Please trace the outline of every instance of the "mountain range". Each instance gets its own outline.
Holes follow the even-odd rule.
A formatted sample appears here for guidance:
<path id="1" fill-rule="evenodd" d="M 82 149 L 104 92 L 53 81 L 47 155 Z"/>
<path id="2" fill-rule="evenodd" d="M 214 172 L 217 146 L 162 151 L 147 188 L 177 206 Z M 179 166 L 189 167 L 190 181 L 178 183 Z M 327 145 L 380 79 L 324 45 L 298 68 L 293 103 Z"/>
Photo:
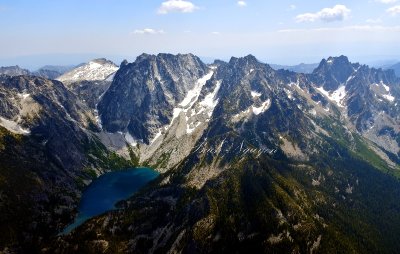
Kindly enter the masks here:
<path id="1" fill-rule="evenodd" d="M 398 63 L 391 66 L 387 67 L 384 68 L 387 69 L 392 69 L 394 70 L 396 75 L 399 77 L 400 77 L 400 63 Z"/>
<path id="2" fill-rule="evenodd" d="M 46 78 L 49 79 L 55 79 L 65 73 L 75 68 L 73 67 L 75 66 L 57 66 L 47 65 L 42 67 L 37 70 L 32 72 L 26 69 L 20 68 L 22 67 L 16 66 L 0 67 L 0 75 L 16 76 L 23 75 L 29 75 Z"/>
<path id="3" fill-rule="evenodd" d="M 205 65 L 197 56 L 190 54 L 142 54 L 132 63 L 124 61 L 118 66 L 105 59 L 97 59 L 65 72 L 57 77 L 45 77 L 15 69 L 13 74 L 3 71 L 0 77 L 0 222 L 0 252 L 71 253 L 249 253 L 393 253 L 400 248 L 397 235 L 400 231 L 400 81 L 393 70 L 382 70 L 351 62 L 344 56 L 324 58 L 310 73 L 295 72 L 282 68 L 275 69 L 250 55 Z M 158 179 L 127 200 L 119 203 L 119 209 L 94 218 L 67 235 L 58 235 L 74 218 L 81 193 L 91 180 L 106 172 L 139 165 L 150 167 L 162 173 Z"/>

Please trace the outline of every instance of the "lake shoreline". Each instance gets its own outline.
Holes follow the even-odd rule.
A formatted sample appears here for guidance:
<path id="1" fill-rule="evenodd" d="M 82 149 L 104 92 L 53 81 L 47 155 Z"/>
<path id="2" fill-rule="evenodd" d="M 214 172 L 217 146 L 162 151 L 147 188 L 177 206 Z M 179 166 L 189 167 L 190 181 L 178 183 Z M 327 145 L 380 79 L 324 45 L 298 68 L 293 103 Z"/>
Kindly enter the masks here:
<path id="1" fill-rule="evenodd" d="M 113 210 L 117 210 L 116 204 L 121 201 L 126 200 L 148 184 L 150 182 L 158 177 L 160 173 L 150 168 L 140 167 L 114 171 L 106 173 L 91 182 L 83 192 L 78 208 L 78 212 L 73 223 L 65 227 L 65 229 L 58 235 L 67 235 L 84 223 L 92 218 Z"/>

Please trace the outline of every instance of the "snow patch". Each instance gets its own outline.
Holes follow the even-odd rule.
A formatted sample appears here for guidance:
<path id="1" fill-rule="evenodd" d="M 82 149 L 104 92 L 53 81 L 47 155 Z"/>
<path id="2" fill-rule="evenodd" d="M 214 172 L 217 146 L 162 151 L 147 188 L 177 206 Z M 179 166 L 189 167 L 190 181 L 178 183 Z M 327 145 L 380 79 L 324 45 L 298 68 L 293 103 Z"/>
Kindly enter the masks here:
<path id="1" fill-rule="evenodd" d="M 11 120 L 6 119 L 0 116 L 0 125 L 2 126 L 11 132 L 18 134 L 27 135 L 31 134 L 29 129 L 25 129 L 18 124 L 18 123 Z"/>
<path id="2" fill-rule="evenodd" d="M 336 90 L 332 92 L 327 91 L 322 87 L 317 88 L 317 90 L 327 97 L 328 97 L 328 99 L 334 102 L 340 107 L 344 107 L 343 102 L 344 97 L 345 99 L 346 93 L 345 86 L 343 85 Z"/>
<path id="3" fill-rule="evenodd" d="M 208 115 L 210 118 L 212 114 L 214 110 L 214 109 L 218 103 L 219 100 L 216 96 L 221 86 L 222 81 L 217 81 L 216 87 L 215 87 L 214 91 L 213 91 L 205 96 L 205 98 L 200 103 L 200 104 L 203 108 L 208 110 Z"/>
<path id="4" fill-rule="evenodd" d="M 271 104 L 271 102 L 269 98 L 267 101 L 263 102 L 261 106 L 259 107 L 252 106 L 252 108 L 253 114 L 258 115 L 264 112 L 269 109 L 269 108 Z"/>
<path id="5" fill-rule="evenodd" d="M 387 92 L 388 92 L 390 91 L 390 87 L 383 83 L 383 81 L 380 82 L 383 87 L 386 91 Z"/>
<path id="6" fill-rule="evenodd" d="M 292 92 L 289 90 L 285 88 L 284 89 L 284 90 L 287 95 L 288 99 L 291 99 L 289 100 L 293 99 Z"/>
<path id="7" fill-rule="evenodd" d="M 169 126 L 164 127 L 165 130 L 168 130 L 172 125 L 175 119 L 179 116 L 181 112 L 185 112 L 186 113 L 189 109 L 193 107 L 193 106 L 196 102 L 197 101 L 203 87 L 206 83 L 211 78 L 214 73 L 213 69 L 206 75 L 198 80 L 195 85 L 193 89 L 189 90 L 187 94 L 183 100 L 178 104 L 178 107 L 173 109 L 173 116 L 169 125 Z"/>
<path id="8" fill-rule="evenodd" d="M 355 75 L 352 75 L 347 79 L 346 83 L 347 83 L 354 78 L 355 78 Z"/>
<path id="9" fill-rule="evenodd" d="M 390 91 L 390 87 L 383 83 L 383 81 L 380 81 L 380 84 L 374 84 L 379 87 L 380 85 L 386 92 L 386 94 L 384 94 L 380 95 L 385 99 L 391 102 L 393 102 L 395 99 L 395 97 L 391 95 Z"/>
<path id="10" fill-rule="evenodd" d="M 159 130 L 159 131 L 154 137 L 151 142 L 151 144 L 155 142 L 162 134 L 161 130 Z"/>
<path id="11" fill-rule="evenodd" d="M 258 92 L 254 91 L 251 91 L 251 95 L 253 98 L 260 97 L 262 94 Z"/>
<path id="12" fill-rule="evenodd" d="M 344 86 L 340 86 L 337 90 L 332 93 L 331 97 L 339 106 L 344 107 L 341 103 L 344 98 L 345 98 L 346 94 L 345 86 L 343 85 Z"/>
<path id="13" fill-rule="evenodd" d="M 19 93 L 18 96 L 19 97 L 24 100 L 31 96 L 29 93 Z"/>
<path id="14" fill-rule="evenodd" d="M 301 90 L 303 90 L 300 86 L 300 81 L 298 78 L 296 82 L 291 82 L 287 85 L 290 87 L 293 87 L 294 86 Z"/>
<path id="15" fill-rule="evenodd" d="M 187 94 L 183 100 L 179 105 L 180 107 L 184 107 L 184 108 L 188 106 L 191 107 L 197 100 L 203 87 L 206 83 L 212 76 L 214 72 L 212 71 L 211 70 L 208 74 L 201 78 L 196 82 L 196 84 L 193 89 L 189 90 Z"/>
<path id="16" fill-rule="evenodd" d="M 115 65 L 111 63 L 107 62 L 102 64 L 95 61 L 95 60 L 76 68 L 69 72 L 56 79 L 63 82 L 73 82 L 85 80 L 91 81 L 98 80 L 112 80 L 115 73 L 119 68 Z"/>
<path id="17" fill-rule="evenodd" d="M 96 122 L 98 125 L 101 130 L 103 128 L 100 115 L 99 114 L 97 108 L 95 111 L 94 109 L 95 118 Z"/>
<path id="18" fill-rule="evenodd" d="M 394 98 L 391 94 L 386 94 L 388 95 L 382 95 L 382 97 L 391 102 L 393 102 L 395 100 L 395 96 Z"/>
<path id="19" fill-rule="evenodd" d="M 90 62 L 89 63 L 89 69 L 91 70 L 95 70 L 101 67 L 102 67 L 102 65 L 98 63 L 92 61 Z"/>
<path id="20" fill-rule="evenodd" d="M 177 107 L 173 109 L 173 115 L 169 125 L 161 127 L 159 131 L 156 135 L 151 142 L 152 144 L 158 138 L 173 125 L 175 119 L 178 118 L 181 113 L 187 113 L 194 105 L 197 101 L 204 86 L 208 80 L 210 80 L 214 73 L 215 68 L 211 68 L 211 71 L 200 79 L 198 79 L 194 87 L 190 90 L 188 92 L 183 100 L 179 103 Z M 202 102 L 199 103 L 202 108 L 200 111 L 206 111 L 213 110 L 216 105 L 215 98 L 216 94 L 219 90 L 220 82 L 219 82 L 213 92 L 207 95 Z M 189 119 L 186 115 L 186 122 L 187 126 L 186 131 L 189 134 L 193 132 L 201 123 L 191 124 L 191 126 L 187 123 Z M 207 114 L 211 116 L 212 112 Z"/>
<path id="21" fill-rule="evenodd" d="M 130 144 L 128 145 L 135 147 L 137 145 L 137 141 L 131 136 L 129 132 L 126 132 L 124 135 L 125 140 Z"/>

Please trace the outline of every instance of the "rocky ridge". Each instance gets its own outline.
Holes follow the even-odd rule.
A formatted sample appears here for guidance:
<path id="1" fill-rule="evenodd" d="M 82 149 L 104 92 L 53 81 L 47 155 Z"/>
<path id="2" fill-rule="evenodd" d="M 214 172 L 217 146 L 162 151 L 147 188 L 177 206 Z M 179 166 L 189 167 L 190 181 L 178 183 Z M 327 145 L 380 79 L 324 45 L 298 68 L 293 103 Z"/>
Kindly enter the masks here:
<path id="1" fill-rule="evenodd" d="M 325 58 L 312 74 L 304 74 L 281 70 L 275 71 L 268 65 L 261 63 L 254 57 L 232 58 L 228 63 L 216 62 L 200 75 L 192 76 L 185 70 L 187 92 L 177 93 L 181 98 L 168 100 L 158 96 L 167 112 L 161 112 L 150 103 L 137 103 L 125 108 L 123 102 L 143 98 L 140 102 L 146 101 L 146 95 L 160 91 L 163 76 L 154 78 L 152 72 L 147 72 L 148 61 L 165 61 L 165 57 L 174 59 L 178 56 L 151 56 L 143 55 L 134 63 L 129 65 L 137 75 L 123 78 L 117 73 L 107 98 L 112 92 L 118 101 L 111 111 L 101 100 L 99 110 L 104 130 L 117 133 L 134 148 L 141 162 L 166 172 L 154 184 L 120 205 L 122 209 L 93 219 L 70 235 L 58 239 L 55 244 L 57 250 L 77 250 L 90 253 L 100 251 L 107 253 L 138 252 L 178 252 L 189 253 L 247 251 L 259 252 L 330 253 L 338 249 L 348 252 L 362 253 L 367 251 L 389 253 L 399 247 L 394 233 L 400 224 L 398 195 L 400 188 L 398 178 L 399 162 L 398 117 L 399 81 L 391 72 L 350 63 L 345 56 Z M 138 116 L 130 111 L 143 106 L 151 106 L 144 111 L 148 114 L 137 125 L 145 123 L 150 127 L 144 132 L 128 129 L 130 118 Z M 134 96 L 129 97 L 130 85 L 137 76 L 146 81 L 135 83 L 135 88 L 146 83 L 149 88 L 134 89 Z M 107 115 L 121 117 L 121 123 Z M 390 140 L 390 145 L 383 143 L 383 139 Z M 152 101 L 154 97 L 150 95 L 147 100 Z"/>
<path id="2" fill-rule="evenodd" d="M 93 219 L 67 236 L 58 238 L 43 250 L 50 252 L 80 251 L 85 253 L 154 252 L 229 252 L 236 251 L 312 253 L 316 251 L 328 253 L 338 249 L 349 252 L 391 252 L 399 247 L 394 233 L 400 224 L 399 211 L 399 128 L 399 80 L 392 71 L 387 71 L 349 62 L 346 56 L 325 58 L 311 74 L 305 74 L 273 69 L 250 55 L 242 58 L 233 58 L 228 62 L 217 61 L 207 66 L 194 55 L 142 54 L 132 64 L 124 61 L 114 76 L 101 75 L 93 81 L 91 75 L 63 83 L 35 78 L 17 77 L 26 81 L 21 83 L 5 76 L 2 102 L 0 110 L 7 136 L 31 138 L 35 136 L 37 125 L 33 118 L 48 130 L 43 136 L 49 135 L 57 129 L 48 128 L 51 118 L 73 129 L 72 137 L 79 136 L 72 144 L 86 144 L 91 139 L 105 153 L 117 154 L 163 172 L 159 179 L 146 189 L 120 205 L 121 209 Z M 99 160 L 89 161 L 79 146 L 64 156 L 76 155 L 73 159 L 60 157 L 56 152 L 54 159 L 65 167 L 67 160 L 83 158 L 76 165 L 88 165 L 97 174 L 101 174 L 105 165 Z M 55 148 L 62 146 L 61 142 L 71 145 L 63 136 L 55 136 L 53 142 Z M 83 173 L 70 167 L 62 169 L 75 179 Z M 49 115 L 49 121 L 42 120 L 44 111 Z M 46 89 L 35 92 L 43 82 Z M 58 133 L 65 133 L 64 126 Z"/>

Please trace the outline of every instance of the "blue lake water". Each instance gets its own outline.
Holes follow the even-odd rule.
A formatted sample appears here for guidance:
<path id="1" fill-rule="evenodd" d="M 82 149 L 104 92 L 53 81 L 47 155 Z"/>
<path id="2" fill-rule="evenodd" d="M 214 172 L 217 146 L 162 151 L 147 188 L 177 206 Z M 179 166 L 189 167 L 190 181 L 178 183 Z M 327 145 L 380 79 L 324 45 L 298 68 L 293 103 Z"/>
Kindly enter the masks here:
<path id="1" fill-rule="evenodd" d="M 135 168 L 126 170 L 110 172 L 101 176 L 92 182 L 83 193 L 78 210 L 78 215 L 73 224 L 69 225 L 61 234 L 67 234 L 77 227 L 84 223 L 86 220 L 110 210 L 116 209 L 115 205 L 117 202 L 128 198 L 149 182 L 157 177 L 159 173 L 149 168 Z"/>

